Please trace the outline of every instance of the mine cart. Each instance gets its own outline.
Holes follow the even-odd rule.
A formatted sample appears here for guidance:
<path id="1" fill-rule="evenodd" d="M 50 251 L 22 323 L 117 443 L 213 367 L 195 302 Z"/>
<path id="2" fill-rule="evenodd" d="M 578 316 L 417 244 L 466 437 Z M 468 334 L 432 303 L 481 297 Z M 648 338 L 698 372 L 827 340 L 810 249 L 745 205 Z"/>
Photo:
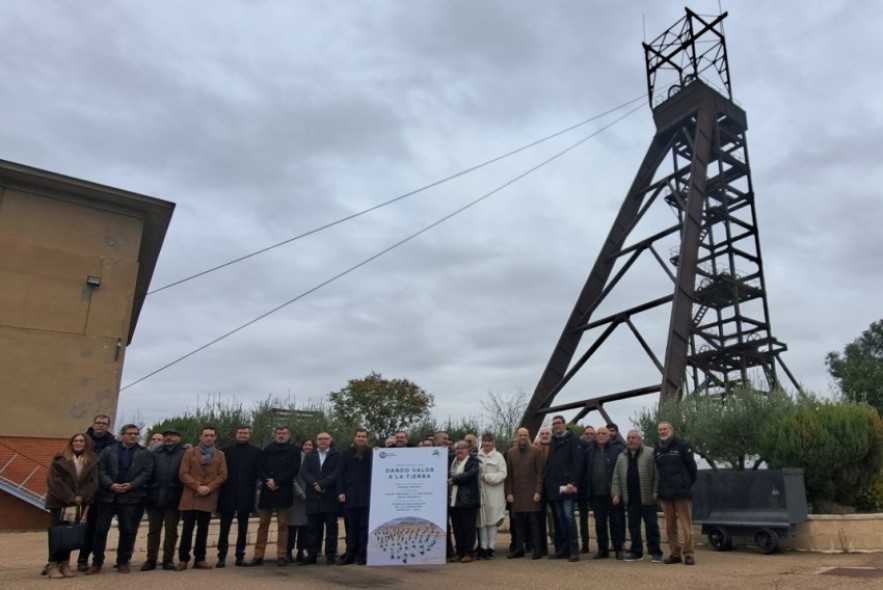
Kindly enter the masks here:
<path id="1" fill-rule="evenodd" d="M 700 470 L 693 491 L 693 521 L 702 525 L 702 533 L 707 535 L 709 542 L 714 549 L 722 551 L 732 548 L 732 537 L 750 537 L 763 554 L 777 551 L 779 538 L 789 538 L 795 536 L 795 525 L 806 521 L 807 506 L 802 469 L 740 471 L 734 470 Z"/>

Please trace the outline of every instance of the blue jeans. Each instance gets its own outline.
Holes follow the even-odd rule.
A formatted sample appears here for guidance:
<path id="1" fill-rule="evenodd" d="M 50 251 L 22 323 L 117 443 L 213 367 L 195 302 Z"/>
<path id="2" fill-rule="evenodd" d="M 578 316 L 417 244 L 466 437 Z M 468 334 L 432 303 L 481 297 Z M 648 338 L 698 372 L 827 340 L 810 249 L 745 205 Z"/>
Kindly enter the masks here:
<path id="1" fill-rule="evenodd" d="M 575 498 L 562 497 L 557 500 L 549 501 L 555 516 L 555 554 L 559 556 L 578 555 L 578 546 L 577 527 L 574 515 Z"/>

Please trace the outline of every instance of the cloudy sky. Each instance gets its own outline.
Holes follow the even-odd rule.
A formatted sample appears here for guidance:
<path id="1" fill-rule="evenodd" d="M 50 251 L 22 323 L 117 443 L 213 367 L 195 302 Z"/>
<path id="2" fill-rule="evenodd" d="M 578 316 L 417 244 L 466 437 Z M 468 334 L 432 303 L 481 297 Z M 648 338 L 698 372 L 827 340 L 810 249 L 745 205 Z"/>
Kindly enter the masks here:
<path id="1" fill-rule="evenodd" d="M 126 359 L 125 386 L 312 289 L 514 179 L 595 132 L 590 140 L 432 229 L 197 354 L 122 391 L 119 415 L 151 422 L 184 410 L 213 393 L 250 403 L 272 394 L 307 404 L 372 371 L 412 380 L 435 396 L 437 418 L 477 415 L 486 393 L 532 392 L 655 131 L 647 101 L 642 41 L 652 39 L 683 16 L 683 3 L 643 1 L 265 1 L 40 2 L 7 0 L 0 4 L 0 69 L 6 88 L 0 95 L 0 158 L 172 201 L 178 204 L 153 281 L 154 289 L 295 236 L 451 176 L 632 101 L 639 110 L 621 109 L 529 150 L 334 227 L 149 297 Z M 783 359 L 807 388 L 826 394 L 832 388 L 823 360 L 881 317 L 878 294 L 883 291 L 883 198 L 882 58 L 875 41 L 883 27 L 883 6 L 843 1 L 767 2 L 723 2 L 734 97 L 749 115 L 748 136 L 773 331 L 789 348 Z M 634 387 L 634 354 L 615 352 L 588 381 L 600 394 Z M 635 400 L 607 408 L 622 425 L 648 400 Z M 718 0 L 689 3 L 700 14 L 718 13 Z"/>

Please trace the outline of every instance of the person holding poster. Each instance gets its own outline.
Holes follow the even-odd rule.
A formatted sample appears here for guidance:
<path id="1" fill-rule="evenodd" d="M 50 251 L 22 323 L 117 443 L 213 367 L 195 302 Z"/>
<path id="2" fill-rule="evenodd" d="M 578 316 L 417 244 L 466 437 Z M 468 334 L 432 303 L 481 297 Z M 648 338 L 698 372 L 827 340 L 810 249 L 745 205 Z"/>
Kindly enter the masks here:
<path id="1" fill-rule="evenodd" d="M 448 483 L 449 491 L 449 510 L 455 545 L 455 555 L 448 560 L 452 562 L 469 563 L 474 560 L 474 555 L 477 515 L 480 506 L 479 481 L 480 464 L 477 456 L 470 453 L 472 447 L 464 439 L 454 445 L 455 456 L 450 466 Z"/>

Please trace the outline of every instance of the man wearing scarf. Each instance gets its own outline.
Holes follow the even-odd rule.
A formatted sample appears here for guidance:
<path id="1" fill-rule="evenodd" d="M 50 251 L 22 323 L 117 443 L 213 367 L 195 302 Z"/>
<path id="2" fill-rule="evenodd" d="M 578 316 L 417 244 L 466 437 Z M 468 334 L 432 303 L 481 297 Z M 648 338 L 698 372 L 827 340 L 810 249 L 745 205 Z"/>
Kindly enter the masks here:
<path id="1" fill-rule="evenodd" d="M 179 506 L 183 520 L 183 526 L 179 551 L 179 562 L 175 569 L 179 571 L 186 570 L 190 559 L 191 546 L 193 542 L 193 529 L 196 524 L 196 541 L 193 547 L 194 569 L 212 569 L 206 560 L 208 529 L 212 512 L 216 511 L 220 486 L 227 478 L 227 468 L 224 452 L 215 448 L 216 430 L 212 427 L 204 427 L 201 432 L 199 444 L 186 452 L 181 463 L 179 476 L 184 488 Z"/>

